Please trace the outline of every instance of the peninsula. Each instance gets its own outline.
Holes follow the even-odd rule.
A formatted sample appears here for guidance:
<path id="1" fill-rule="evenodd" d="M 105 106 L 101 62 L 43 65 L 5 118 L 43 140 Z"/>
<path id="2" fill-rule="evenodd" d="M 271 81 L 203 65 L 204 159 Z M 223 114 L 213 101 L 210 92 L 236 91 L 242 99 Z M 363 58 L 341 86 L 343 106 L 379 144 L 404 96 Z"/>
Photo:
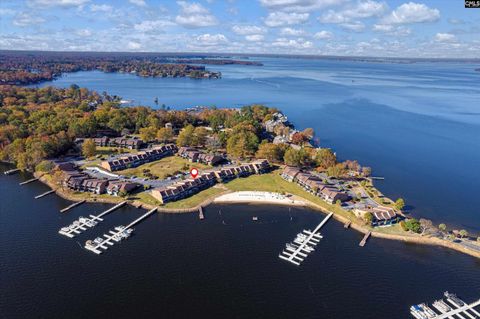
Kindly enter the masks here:
<path id="1" fill-rule="evenodd" d="M 127 201 L 133 205 L 154 208 L 164 212 L 185 212 L 195 210 L 213 201 L 224 202 L 249 201 L 295 205 L 306 205 L 324 212 L 332 212 L 337 219 L 357 230 L 377 237 L 449 247 L 480 258 L 480 242 L 463 230 L 448 229 L 443 223 L 437 226 L 428 220 L 411 218 L 404 211 L 404 199 L 393 200 L 384 196 L 374 185 L 370 168 L 349 160 L 340 163 L 332 149 L 319 147 L 314 141 L 315 132 L 310 127 L 299 131 L 280 110 L 262 105 L 251 105 L 240 108 L 220 109 L 213 107 L 200 107 L 183 110 L 152 109 L 148 107 L 120 107 L 118 99 L 73 85 L 66 89 L 48 87 L 38 89 L 4 85 L 0 87 L 0 159 L 13 163 L 20 169 L 32 171 L 60 195 L 71 200 L 100 201 L 116 203 Z M 198 169 L 198 176 L 189 175 L 192 168 Z"/>

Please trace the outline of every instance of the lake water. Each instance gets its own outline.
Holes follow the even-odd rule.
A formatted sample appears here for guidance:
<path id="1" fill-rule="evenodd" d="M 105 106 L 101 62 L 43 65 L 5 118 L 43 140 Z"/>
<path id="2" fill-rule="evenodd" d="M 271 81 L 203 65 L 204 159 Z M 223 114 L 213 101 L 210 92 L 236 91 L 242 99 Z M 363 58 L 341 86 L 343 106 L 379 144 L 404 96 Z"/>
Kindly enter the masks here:
<path id="1" fill-rule="evenodd" d="M 100 204 L 85 204 L 63 214 L 58 211 L 70 203 L 53 194 L 35 201 L 33 197 L 49 189 L 38 181 L 21 187 L 18 183 L 31 177 L 23 174 L 4 176 L 2 172 L 7 167 L 0 165 L 0 318 L 301 318 L 409 318 L 408 305 L 440 298 L 444 290 L 454 291 L 469 303 L 480 296 L 480 260 L 447 249 L 376 239 L 371 239 L 363 249 L 357 246 L 363 235 L 351 230 L 344 230 L 341 224 L 331 219 L 322 230 L 323 239 L 300 268 L 278 259 L 278 252 L 302 229 L 314 227 L 324 218 L 323 214 L 305 209 L 272 206 L 212 205 L 205 209 L 206 220 L 199 221 L 196 214 L 155 214 L 136 226 L 134 234 L 130 239 L 114 246 L 102 255 L 96 255 L 80 247 L 86 240 L 94 238 L 117 226 L 132 221 L 145 211 L 127 206 L 106 216 L 104 222 L 73 239 L 59 235 L 58 230 L 79 217 L 101 212 L 112 205 Z M 258 222 L 252 222 L 252 216 L 258 216 Z"/>
<path id="2" fill-rule="evenodd" d="M 160 103 L 176 109 L 198 105 L 215 105 L 219 107 L 234 107 L 254 103 L 260 103 L 281 108 L 298 128 L 314 127 L 322 146 L 333 147 L 341 159 L 354 159 L 373 168 L 374 175 L 386 177 L 376 185 L 388 196 L 393 198 L 404 197 L 413 215 L 432 219 L 436 223 L 444 222 L 451 227 L 465 228 L 473 232 L 480 232 L 480 197 L 478 191 L 480 176 L 480 94 L 478 64 L 436 63 L 402 64 L 293 59 L 251 58 L 263 62 L 265 66 L 212 66 L 211 70 L 220 70 L 224 77 L 219 80 L 195 80 L 184 78 L 143 78 L 128 74 L 108 74 L 100 72 L 80 72 L 66 75 L 52 83 L 57 86 L 68 86 L 74 83 L 87 88 L 119 95 L 138 104 L 154 106 L 154 98 L 158 97 Z"/>

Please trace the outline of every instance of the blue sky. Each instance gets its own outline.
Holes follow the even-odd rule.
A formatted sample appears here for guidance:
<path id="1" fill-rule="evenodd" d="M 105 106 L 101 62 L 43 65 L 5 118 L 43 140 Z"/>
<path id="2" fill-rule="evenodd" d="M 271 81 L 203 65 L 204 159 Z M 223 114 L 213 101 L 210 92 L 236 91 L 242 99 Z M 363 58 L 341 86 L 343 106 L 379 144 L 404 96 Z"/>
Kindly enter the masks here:
<path id="1" fill-rule="evenodd" d="M 480 9 L 465 9 L 463 0 L 398 1 L 394 0 L 222 0 L 173 1 L 143 0 L 29 0 L 24 1 L 0 0 L 0 49 L 89 51 L 218 52 L 347 55 L 429 57 L 480 57 Z"/>

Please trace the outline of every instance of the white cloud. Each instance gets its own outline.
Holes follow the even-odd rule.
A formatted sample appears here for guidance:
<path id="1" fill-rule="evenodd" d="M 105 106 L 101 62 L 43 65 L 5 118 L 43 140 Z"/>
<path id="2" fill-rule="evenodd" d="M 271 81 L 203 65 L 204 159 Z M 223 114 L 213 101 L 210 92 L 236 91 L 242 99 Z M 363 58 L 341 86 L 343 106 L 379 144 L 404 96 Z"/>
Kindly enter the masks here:
<path id="1" fill-rule="evenodd" d="M 297 39 L 277 38 L 272 44 L 272 46 L 284 48 L 299 49 L 308 49 L 313 47 L 313 43 L 309 41 L 305 41 L 305 40 L 301 38 Z"/>
<path id="2" fill-rule="evenodd" d="M 178 24 L 186 27 L 193 28 L 212 26 L 217 24 L 217 19 L 211 14 L 209 10 L 204 7 L 200 4 L 195 2 L 191 3 L 184 1 L 177 1 L 177 3 L 181 8 L 179 15 L 178 14 L 175 20 Z"/>
<path id="3" fill-rule="evenodd" d="M 85 5 L 87 3 L 91 1 L 89 0 L 28 0 L 28 5 L 34 7 L 32 6 L 48 7 L 58 6 L 63 7 L 73 7 Z"/>
<path id="4" fill-rule="evenodd" d="M 82 37 L 88 37 L 92 35 L 92 34 L 91 30 L 87 29 L 80 29 L 75 31 L 75 34 Z"/>
<path id="5" fill-rule="evenodd" d="M 355 5 L 347 9 L 341 10 L 340 11 L 330 10 L 323 14 L 318 19 L 321 23 L 340 24 L 353 23 L 357 24 L 360 22 L 353 22 L 353 20 L 358 19 L 362 19 L 374 17 L 378 17 L 384 14 L 388 7 L 384 2 L 378 2 L 370 0 L 366 0 L 368 1 L 359 2 Z"/>
<path id="6" fill-rule="evenodd" d="M 323 30 L 316 33 L 315 32 L 314 38 L 317 39 L 326 40 L 334 38 L 332 33 L 328 31 Z"/>
<path id="7" fill-rule="evenodd" d="M 147 6 L 146 2 L 144 1 L 146 0 L 129 0 L 129 2 L 135 5 L 140 6 Z"/>
<path id="8" fill-rule="evenodd" d="M 91 4 L 93 5 L 90 5 L 90 10 L 93 12 L 108 12 L 113 10 L 113 7 L 109 5 L 103 4 L 99 5 L 95 4 Z"/>
<path id="9" fill-rule="evenodd" d="M 16 11 L 11 9 L 5 8 L 0 8 L 0 16 L 4 16 L 13 15 L 17 12 Z"/>
<path id="10" fill-rule="evenodd" d="M 301 29 L 296 29 L 288 27 L 284 28 L 282 28 L 280 32 L 280 35 L 285 36 L 301 36 L 305 34 L 305 31 Z"/>
<path id="11" fill-rule="evenodd" d="M 254 34 L 252 35 L 246 35 L 245 38 L 247 41 L 254 42 L 259 42 L 264 40 L 264 35 L 260 34 Z"/>
<path id="12" fill-rule="evenodd" d="M 261 34 L 266 33 L 266 29 L 263 27 L 258 26 L 254 25 L 235 25 L 232 27 L 232 31 L 237 34 L 240 35 L 246 35 Z"/>
<path id="13" fill-rule="evenodd" d="M 127 48 L 130 50 L 137 50 L 141 48 L 142 46 L 139 42 L 133 41 L 129 41 L 127 44 Z"/>
<path id="14" fill-rule="evenodd" d="M 410 3 L 405 3 L 398 7 L 387 16 L 381 20 L 381 24 L 404 24 L 419 23 L 432 22 L 437 21 L 440 17 L 440 12 L 438 9 L 434 9 L 430 8 L 424 4 L 409 2 Z"/>
<path id="15" fill-rule="evenodd" d="M 403 26 L 397 26 L 386 24 L 374 24 L 372 28 L 373 31 L 377 32 L 381 32 L 392 35 L 397 36 L 406 36 L 411 34 L 411 29 Z"/>
<path id="16" fill-rule="evenodd" d="M 456 38 L 454 34 L 446 33 L 437 33 L 435 36 L 435 41 L 440 42 L 455 42 L 456 40 Z"/>
<path id="17" fill-rule="evenodd" d="M 267 26 L 272 27 L 277 27 L 287 25 L 293 25 L 302 23 L 307 21 L 309 17 L 309 13 L 299 13 L 293 12 L 289 13 L 283 12 L 271 12 L 264 21 Z"/>
<path id="18" fill-rule="evenodd" d="M 339 4 L 339 0 L 260 0 L 260 3 L 265 7 L 272 11 L 299 12 L 308 12 L 325 7 Z"/>
<path id="19" fill-rule="evenodd" d="M 46 20 L 40 16 L 38 15 L 32 15 L 28 13 L 24 12 L 20 12 L 14 17 L 13 22 L 14 25 L 20 27 L 26 27 L 31 25 L 35 25 L 44 23 Z"/>
<path id="20" fill-rule="evenodd" d="M 214 46 L 221 44 L 227 43 L 228 39 L 222 34 L 211 34 L 207 33 L 196 37 L 197 41 L 201 42 L 203 45 Z"/>
<path id="21" fill-rule="evenodd" d="M 167 20 L 154 20 L 156 21 L 150 20 L 145 20 L 147 21 L 143 21 L 140 23 L 134 24 L 133 28 L 137 31 L 143 32 L 147 32 L 156 31 L 165 27 L 168 26 L 174 25 L 173 23 Z"/>
<path id="22" fill-rule="evenodd" d="M 357 21 L 358 22 L 352 22 L 340 24 L 341 27 L 347 30 L 356 32 L 360 32 L 364 30 L 365 29 L 365 25 L 361 22 Z"/>

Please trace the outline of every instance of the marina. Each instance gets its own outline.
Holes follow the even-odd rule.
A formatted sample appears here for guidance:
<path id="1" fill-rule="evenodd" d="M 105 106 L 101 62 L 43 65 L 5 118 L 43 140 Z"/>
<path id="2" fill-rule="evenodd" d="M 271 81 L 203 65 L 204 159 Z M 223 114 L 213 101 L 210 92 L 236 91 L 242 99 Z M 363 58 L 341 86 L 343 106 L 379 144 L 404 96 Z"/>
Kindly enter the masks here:
<path id="1" fill-rule="evenodd" d="M 333 213 L 331 213 L 324 218 L 324 219 L 313 231 L 307 230 L 303 230 L 303 232 L 299 233 L 293 241 L 293 243 L 287 243 L 285 249 L 279 254 L 279 258 L 280 258 L 294 264 L 295 265 L 299 266 L 309 254 L 315 250 L 314 248 L 320 241 L 323 237 L 318 232 L 331 217 L 332 217 Z"/>
<path id="2" fill-rule="evenodd" d="M 51 194 L 55 193 L 55 190 L 51 190 L 49 191 L 48 191 L 39 195 L 38 195 L 33 198 L 38 199 L 39 199 L 48 195 Z"/>
<path id="3" fill-rule="evenodd" d="M 80 205 L 86 202 L 86 200 L 82 200 L 82 201 L 72 203 L 72 204 L 60 210 L 61 214 L 62 213 L 66 212 L 74 208 L 75 207 Z"/>
<path id="4" fill-rule="evenodd" d="M 438 319 L 449 318 L 472 319 L 476 319 L 480 318 L 480 312 L 474 308 L 480 307 L 480 299 L 470 304 L 468 304 L 459 298 L 455 294 L 447 292 L 444 292 L 444 298 L 437 300 L 432 303 L 434 310 L 425 303 L 410 306 L 410 312 L 413 317 L 417 319 Z"/>
<path id="5" fill-rule="evenodd" d="M 114 231 L 110 230 L 108 233 L 103 235 L 103 237 L 98 237 L 93 240 L 87 240 L 85 244 L 85 248 L 97 254 L 101 254 L 105 250 L 112 246 L 117 242 L 117 243 L 130 237 L 133 232 L 133 226 L 134 226 L 157 211 L 157 208 L 154 208 L 132 222 L 126 226 L 119 226 L 115 227 Z"/>
<path id="6" fill-rule="evenodd" d="M 123 201 L 107 210 L 96 216 L 94 215 L 89 215 L 90 218 L 84 217 L 80 217 L 69 225 L 61 228 L 58 233 L 67 237 L 72 238 L 84 231 L 95 226 L 100 222 L 103 221 L 102 217 L 125 205 L 127 201 Z"/>

